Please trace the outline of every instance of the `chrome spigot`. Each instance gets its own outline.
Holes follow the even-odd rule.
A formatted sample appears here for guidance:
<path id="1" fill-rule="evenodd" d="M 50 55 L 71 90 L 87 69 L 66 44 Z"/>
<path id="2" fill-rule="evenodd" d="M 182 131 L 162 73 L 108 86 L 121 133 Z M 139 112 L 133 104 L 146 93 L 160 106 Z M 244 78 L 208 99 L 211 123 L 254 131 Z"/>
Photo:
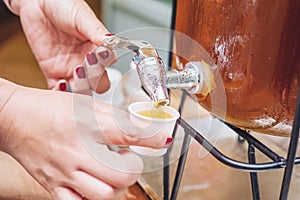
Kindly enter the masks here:
<path id="1" fill-rule="evenodd" d="M 202 61 L 198 62 L 190 62 L 185 65 L 184 69 L 179 71 L 175 69 L 168 71 L 166 71 L 162 60 L 153 46 L 145 41 L 133 40 L 129 40 L 126 38 L 120 37 L 113 35 L 106 35 L 103 45 L 113 50 L 122 49 L 130 49 L 134 54 L 132 59 L 136 67 L 142 86 L 150 96 L 155 106 L 163 106 L 169 104 L 169 96 L 166 88 L 185 89 L 192 94 L 201 94 L 205 96 L 213 89 L 214 85 L 212 74 L 209 69 L 209 65 Z"/>
<path id="2" fill-rule="evenodd" d="M 188 92 L 192 94 L 199 94 L 203 96 L 201 97 L 206 97 L 215 87 L 214 76 L 211 70 L 211 66 L 205 62 L 201 60 L 201 61 L 188 62 L 183 68 L 183 70 L 179 70 L 173 69 L 166 72 L 166 87 L 170 89 L 184 89 Z"/>
<path id="3" fill-rule="evenodd" d="M 166 82 L 166 76 L 163 61 L 159 56 L 156 50 L 152 45 L 145 41 L 131 40 L 113 35 L 107 35 L 104 40 L 104 46 L 114 50 L 121 49 L 127 49 L 131 50 L 134 54 L 132 60 L 136 66 L 137 70 L 141 83 L 143 87 L 150 96 L 150 97 L 156 106 L 163 106 L 169 104 L 169 96 L 167 91 Z"/>

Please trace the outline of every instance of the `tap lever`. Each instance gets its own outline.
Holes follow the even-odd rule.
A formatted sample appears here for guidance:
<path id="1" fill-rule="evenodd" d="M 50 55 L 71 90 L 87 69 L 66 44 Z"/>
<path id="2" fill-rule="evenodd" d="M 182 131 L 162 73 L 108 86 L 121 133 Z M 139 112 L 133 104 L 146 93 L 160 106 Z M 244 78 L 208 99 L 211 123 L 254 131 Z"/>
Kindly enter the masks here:
<path id="1" fill-rule="evenodd" d="M 122 49 L 127 49 L 133 51 L 134 53 L 138 53 L 140 49 L 149 48 L 150 45 L 153 49 L 152 45 L 145 41 L 139 40 L 130 40 L 126 38 L 117 36 L 112 34 L 108 34 L 110 35 L 106 35 L 103 42 L 103 45 L 113 50 Z M 156 56 L 158 56 L 157 53 Z"/>

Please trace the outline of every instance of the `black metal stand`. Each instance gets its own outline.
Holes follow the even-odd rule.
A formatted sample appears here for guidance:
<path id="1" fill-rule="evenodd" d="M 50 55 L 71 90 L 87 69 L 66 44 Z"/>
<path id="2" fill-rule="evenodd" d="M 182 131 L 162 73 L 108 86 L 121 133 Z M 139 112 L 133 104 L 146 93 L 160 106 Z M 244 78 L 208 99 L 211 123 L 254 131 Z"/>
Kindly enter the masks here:
<path id="1" fill-rule="evenodd" d="M 254 200 L 258 200 L 260 199 L 259 186 L 258 181 L 258 177 L 257 172 L 250 172 L 251 185 L 252 189 L 252 195 Z M 250 142 L 249 141 L 248 148 L 248 160 L 250 164 L 255 164 L 256 162 L 255 149 L 254 145 Z"/>
<path id="2" fill-rule="evenodd" d="M 295 115 L 290 141 L 287 158 L 286 166 L 284 174 L 284 176 L 282 184 L 280 196 L 280 200 L 284 200 L 288 198 L 288 193 L 294 165 L 294 163 L 299 163 L 299 158 L 296 158 L 295 160 L 299 136 L 300 116 L 300 89 L 298 93 L 298 97 Z"/>
<path id="3" fill-rule="evenodd" d="M 259 200 L 260 196 L 258 174 L 257 172 L 273 169 L 281 168 L 285 168 L 284 175 L 282 182 L 279 200 L 286 200 L 288 196 L 293 170 L 295 164 L 300 164 L 300 157 L 296 157 L 296 153 L 299 135 L 300 117 L 300 91 L 299 89 L 295 116 L 287 155 L 287 159 L 278 155 L 268 147 L 254 137 L 248 132 L 225 122 L 224 123 L 236 133 L 240 142 L 248 141 L 248 163 L 238 161 L 228 157 L 211 144 L 208 140 L 190 126 L 187 122 L 180 118 L 177 121 L 176 127 L 172 136 L 175 137 L 177 127 L 180 126 L 184 129 L 184 139 L 182 144 L 180 157 L 178 163 L 174 181 L 172 188 L 171 195 L 169 192 L 169 185 L 170 181 L 169 172 L 169 153 L 172 149 L 172 146 L 164 156 L 164 168 L 163 172 L 164 178 L 164 200 L 175 200 L 177 197 L 189 148 L 190 140 L 193 138 L 200 144 L 213 156 L 222 163 L 230 167 L 243 170 L 246 170 L 250 172 L 250 177 L 253 200 Z M 271 162 L 261 163 L 257 163 L 255 153 L 256 149 L 272 160 Z M 176 18 L 176 10 L 177 0 L 173 0 L 173 10 L 170 29 L 174 30 Z M 184 91 L 184 92 L 179 110 L 181 113 L 185 99 L 188 94 Z M 169 66 L 172 66 L 172 51 L 170 51 L 169 60 Z M 170 50 L 172 50 L 173 40 L 173 35 L 171 35 L 171 43 Z"/>
<path id="4" fill-rule="evenodd" d="M 193 128 L 183 119 L 179 118 L 177 122 L 177 126 L 181 126 L 184 130 L 185 135 L 182 146 L 172 190 L 170 199 L 175 200 L 177 197 L 189 148 L 191 138 L 195 139 L 200 144 L 213 156 L 222 163 L 230 167 L 243 170 L 246 170 L 250 172 L 250 178 L 252 190 L 252 195 L 254 200 L 260 200 L 260 195 L 257 172 L 279 168 L 285 168 L 279 200 L 287 200 L 294 165 L 300 163 L 300 157 L 296 157 L 296 153 L 299 135 L 300 117 L 300 89 L 299 91 L 295 115 L 292 132 L 291 134 L 289 147 L 286 159 L 278 155 L 268 147 L 254 137 L 248 132 L 225 122 L 224 123 L 238 134 L 240 141 L 244 140 L 248 142 L 248 163 L 235 160 L 226 156 L 209 142 L 209 141 Z M 164 174 L 164 190 L 165 200 L 169 199 L 169 168 L 165 167 L 163 172 Z M 261 163 L 256 163 L 255 150 L 258 150 L 271 159 L 271 162 Z M 168 166 L 169 154 L 168 152 L 165 156 L 165 166 Z M 183 107 L 183 103 L 187 94 L 184 95 L 180 109 Z M 174 131 L 174 137 L 176 132 Z"/>

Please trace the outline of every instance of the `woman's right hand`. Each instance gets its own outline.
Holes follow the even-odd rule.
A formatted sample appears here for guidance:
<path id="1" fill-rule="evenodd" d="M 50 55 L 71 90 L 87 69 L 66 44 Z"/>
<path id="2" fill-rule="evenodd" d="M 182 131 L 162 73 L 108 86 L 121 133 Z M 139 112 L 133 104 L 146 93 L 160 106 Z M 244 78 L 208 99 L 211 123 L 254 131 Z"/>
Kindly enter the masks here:
<path id="1" fill-rule="evenodd" d="M 63 92 L 28 88 L 20 86 L 7 82 L 10 87 L 15 87 L 14 93 L 2 108 L 0 118 L 0 149 L 10 154 L 56 199 L 80 199 L 84 197 L 88 199 L 117 199 L 119 194 L 127 187 L 136 181 L 143 168 L 143 160 L 134 154 L 121 152 L 117 153 L 101 149 L 97 151 L 97 155 L 89 153 L 84 146 L 90 141 L 97 141 L 103 144 L 134 145 L 141 145 L 156 148 L 164 148 L 168 135 L 159 135 L 146 139 L 138 139 L 138 130 L 131 126 L 127 112 L 114 109 L 110 106 L 95 100 L 91 96 Z"/>

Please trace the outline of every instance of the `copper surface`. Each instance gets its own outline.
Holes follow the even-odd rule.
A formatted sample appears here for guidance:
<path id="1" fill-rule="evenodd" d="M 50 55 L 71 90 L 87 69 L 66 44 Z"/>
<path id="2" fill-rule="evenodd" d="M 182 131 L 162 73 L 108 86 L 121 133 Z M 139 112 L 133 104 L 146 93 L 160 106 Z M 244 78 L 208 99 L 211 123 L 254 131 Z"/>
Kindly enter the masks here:
<path id="1" fill-rule="evenodd" d="M 300 2 L 296 0 L 276 1 L 271 0 L 243 1 L 234 1 L 220 0 L 216 1 L 206 0 L 195 0 L 187 1 L 179 0 L 177 4 L 176 30 L 189 36 L 203 46 L 213 59 L 222 78 L 226 94 L 226 121 L 243 128 L 255 130 L 261 132 L 279 135 L 289 135 L 294 115 L 297 95 L 300 85 Z M 189 52 L 188 61 L 197 59 L 197 52 L 191 45 L 176 40 L 176 50 Z M 210 95 L 203 100 L 198 95 L 199 103 L 209 110 L 212 109 Z M 223 111 L 218 111 L 217 105 L 213 105 L 217 115 Z"/>

